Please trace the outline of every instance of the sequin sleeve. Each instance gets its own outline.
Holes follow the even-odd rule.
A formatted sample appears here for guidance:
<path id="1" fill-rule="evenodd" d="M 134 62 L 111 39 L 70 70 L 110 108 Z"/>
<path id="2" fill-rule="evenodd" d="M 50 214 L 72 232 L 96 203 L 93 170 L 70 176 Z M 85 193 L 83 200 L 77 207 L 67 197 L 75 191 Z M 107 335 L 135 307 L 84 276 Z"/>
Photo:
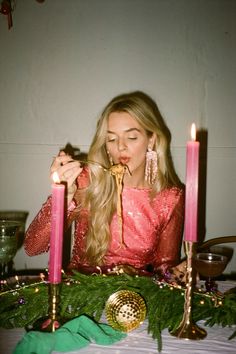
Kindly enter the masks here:
<path id="1" fill-rule="evenodd" d="M 163 214 L 164 214 L 163 219 L 164 221 L 162 226 L 162 230 L 160 234 L 158 244 L 155 255 L 154 266 L 155 270 L 162 271 L 160 272 L 165 273 L 167 269 L 176 265 L 179 263 L 180 259 L 182 240 L 183 229 L 184 211 L 184 192 L 174 187 L 171 192 L 168 196 L 164 205 Z"/>
<path id="2" fill-rule="evenodd" d="M 27 255 L 32 256 L 40 254 L 48 251 L 49 247 L 51 227 L 51 210 L 52 198 L 53 197 L 49 196 L 46 202 L 45 202 L 40 210 L 29 226 L 26 232 L 24 242 L 24 247 Z M 67 210 L 67 220 L 65 228 L 68 228 L 72 221 L 72 217 L 74 209 L 76 208 L 76 204 L 74 199 L 70 204 Z"/>
<path id="3" fill-rule="evenodd" d="M 47 200 L 43 205 L 41 209 L 31 223 L 27 230 L 25 235 L 24 246 L 27 255 L 32 256 L 40 254 L 48 251 L 49 249 L 50 236 L 51 224 L 51 208 L 52 198 L 50 195 Z M 65 228 L 68 228 L 77 215 L 75 211 L 77 206 L 78 201 L 74 200 L 70 204 L 67 209 L 67 215 Z M 88 183 L 88 172 L 85 168 L 78 178 L 77 183 L 79 188 L 84 188 Z"/>
<path id="4" fill-rule="evenodd" d="M 52 197 L 51 199 L 51 195 L 44 204 L 28 228 L 26 232 L 24 242 L 24 246 L 26 253 L 30 256 L 37 255 L 48 251 L 49 247 L 50 236 L 51 220 L 51 203 Z"/>

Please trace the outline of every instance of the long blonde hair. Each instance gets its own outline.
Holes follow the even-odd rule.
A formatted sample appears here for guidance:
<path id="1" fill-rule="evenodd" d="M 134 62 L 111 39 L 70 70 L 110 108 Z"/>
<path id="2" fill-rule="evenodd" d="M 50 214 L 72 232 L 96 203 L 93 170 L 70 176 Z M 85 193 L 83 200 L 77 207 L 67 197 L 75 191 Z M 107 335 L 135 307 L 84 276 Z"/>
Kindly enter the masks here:
<path id="1" fill-rule="evenodd" d="M 148 135 L 156 134 L 156 143 L 154 148 L 157 152 L 158 156 L 158 174 L 155 185 L 150 186 L 155 193 L 172 186 L 181 186 L 181 182 L 176 174 L 174 169 L 170 152 L 170 145 L 171 135 L 154 101 L 147 95 L 139 91 L 129 93 L 120 95 L 110 101 L 103 111 L 97 123 L 97 128 L 88 153 L 88 160 L 97 162 L 97 164 L 89 164 L 90 176 L 90 183 L 85 192 L 84 202 L 84 206 L 89 212 L 89 227 L 86 241 L 86 260 L 91 264 L 102 265 L 110 240 L 110 231 L 109 226 L 113 215 L 116 210 L 117 192 L 114 178 L 108 172 L 104 172 L 102 166 L 108 169 L 110 165 L 105 143 L 106 141 L 107 127 L 109 115 L 113 112 L 127 112 L 145 129 Z"/>

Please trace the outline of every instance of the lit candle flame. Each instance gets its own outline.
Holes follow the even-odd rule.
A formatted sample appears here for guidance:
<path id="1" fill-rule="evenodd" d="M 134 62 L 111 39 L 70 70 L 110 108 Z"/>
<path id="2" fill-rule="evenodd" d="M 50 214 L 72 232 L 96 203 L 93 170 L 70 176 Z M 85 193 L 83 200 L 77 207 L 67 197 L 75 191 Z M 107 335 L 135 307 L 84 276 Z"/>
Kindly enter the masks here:
<path id="1" fill-rule="evenodd" d="M 57 172 L 56 171 L 52 174 L 52 178 L 54 183 L 60 183 L 60 180 Z"/>
<path id="2" fill-rule="evenodd" d="M 192 141 L 195 141 L 196 139 L 196 127 L 195 123 L 192 123 L 191 128 L 191 137 Z"/>

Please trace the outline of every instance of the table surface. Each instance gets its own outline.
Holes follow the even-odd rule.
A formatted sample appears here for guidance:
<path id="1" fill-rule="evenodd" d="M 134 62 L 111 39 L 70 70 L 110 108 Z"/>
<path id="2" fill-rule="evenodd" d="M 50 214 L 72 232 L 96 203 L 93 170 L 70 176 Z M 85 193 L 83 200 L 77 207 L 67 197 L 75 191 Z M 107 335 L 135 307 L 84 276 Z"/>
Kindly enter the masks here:
<path id="1" fill-rule="evenodd" d="M 174 353 L 189 354 L 208 354 L 236 353 L 236 338 L 228 340 L 229 336 L 235 331 L 236 326 L 223 328 L 218 326 L 209 327 L 205 327 L 203 321 L 199 321 L 198 325 L 207 331 L 207 336 L 202 340 L 194 340 L 180 339 L 171 335 L 167 329 L 162 332 L 162 354 L 170 354 Z M 93 344 L 90 345 L 77 351 L 70 352 L 70 354 L 149 354 L 158 353 L 157 345 L 157 341 L 152 339 L 152 338 L 147 332 L 148 321 L 145 321 L 139 328 L 128 333 L 126 338 L 121 341 L 116 343 L 111 346 L 104 346 Z M 23 328 L 7 329 L 0 328 L 0 354 L 12 354 L 14 348 L 25 332 Z M 223 291 L 235 286 L 236 282 L 221 282 L 220 286 Z M 52 353 L 56 354 L 57 352 Z"/>

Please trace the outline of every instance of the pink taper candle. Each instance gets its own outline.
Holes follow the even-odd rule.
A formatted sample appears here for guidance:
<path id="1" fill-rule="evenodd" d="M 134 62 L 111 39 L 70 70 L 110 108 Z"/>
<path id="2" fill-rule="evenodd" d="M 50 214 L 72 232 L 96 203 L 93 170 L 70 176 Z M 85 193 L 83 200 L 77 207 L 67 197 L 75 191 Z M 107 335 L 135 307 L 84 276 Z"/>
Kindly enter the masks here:
<path id="1" fill-rule="evenodd" d="M 186 187 L 185 210 L 185 225 L 184 240 L 191 242 L 197 242 L 198 236 L 197 238 L 198 229 L 197 231 L 198 213 L 198 190 L 199 168 L 199 142 L 196 141 L 196 127 L 193 122 L 191 129 L 191 135 L 192 141 L 188 141 L 187 144 L 186 172 Z"/>
<path id="2" fill-rule="evenodd" d="M 60 283 L 61 281 L 62 255 L 63 236 L 64 226 L 64 203 L 65 189 L 65 185 L 59 183 L 60 181 L 58 176 L 56 172 L 54 172 L 53 177 L 54 183 L 52 186 L 52 203 L 51 226 L 50 248 L 49 261 L 49 282 L 55 284 Z"/>

